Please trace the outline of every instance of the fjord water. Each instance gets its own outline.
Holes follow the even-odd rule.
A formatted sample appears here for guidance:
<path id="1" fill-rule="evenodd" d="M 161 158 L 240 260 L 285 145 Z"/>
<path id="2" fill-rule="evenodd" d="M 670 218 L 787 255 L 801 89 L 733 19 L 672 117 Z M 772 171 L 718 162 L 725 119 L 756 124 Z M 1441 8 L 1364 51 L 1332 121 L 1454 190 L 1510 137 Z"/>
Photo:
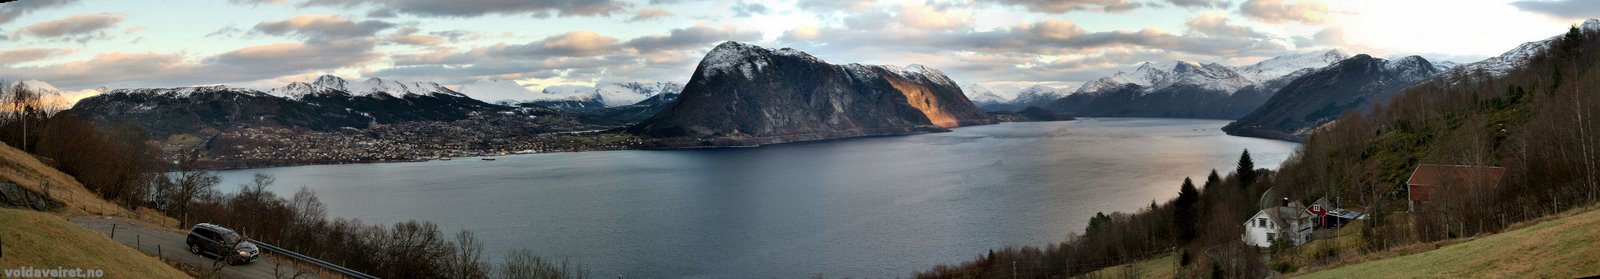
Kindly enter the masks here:
<path id="1" fill-rule="evenodd" d="M 540 256 L 581 264 L 597 276 L 746 278 L 751 277 L 900 277 L 941 264 L 970 260 L 992 248 L 1055 243 L 1082 229 L 1095 212 L 1130 211 L 1175 197 L 1184 176 L 1203 181 L 1208 171 L 1231 172 L 1241 151 L 1248 148 L 1259 168 L 1276 168 L 1298 145 L 1287 142 L 1228 136 L 1218 130 L 1228 122 L 1215 120 L 1100 118 L 1065 122 L 1015 123 L 961 128 L 949 133 L 852 139 L 733 149 L 559 153 L 505 156 L 493 162 L 463 157 L 450 161 L 312 166 L 223 171 L 223 190 L 232 191 L 257 171 L 278 177 L 272 191 L 286 196 L 303 186 L 316 190 L 331 215 L 385 224 L 413 219 L 436 221 L 444 231 L 471 230 L 483 240 L 491 264 L 512 249 L 530 249 Z"/>

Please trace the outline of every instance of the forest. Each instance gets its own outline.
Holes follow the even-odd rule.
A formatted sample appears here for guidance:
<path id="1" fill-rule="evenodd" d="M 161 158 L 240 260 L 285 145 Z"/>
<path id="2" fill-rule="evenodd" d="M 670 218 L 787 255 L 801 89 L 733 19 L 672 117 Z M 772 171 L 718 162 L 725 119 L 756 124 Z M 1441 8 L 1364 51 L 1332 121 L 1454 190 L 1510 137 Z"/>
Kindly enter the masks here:
<path id="1" fill-rule="evenodd" d="M 1310 254 L 1322 262 L 1338 262 L 1338 258 L 1377 253 L 1406 246 L 1501 232 L 1511 225 L 1595 204 L 1600 194 L 1600 122 L 1595 119 L 1600 108 L 1600 73 L 1594 67 L 1600 59 L 1600 33 L 1583 31 L 1573 26 L 1553 44 L 1503 76 L 1458 68 L 1407 89 L 1386 103 L 1375 104 L 1367 111 L 1346 111 L 1333 123 L 1313 133 L 1296 153 L 1277 170 L 1254 169 L 1245 155 L 1238 170 L 1219 178 L 1214 171 L 1199 187 L 1187 180 L 1181 184 L 1178 197 L 1133 213 L 1095 214 L 1082 234 L 1074 234 L 1066 241 L 1041 247 L 1006 248 L 992 251 L 969 262 L 940 266 L 915 274 L 918 278 L 973 278 L 1081 276 L 1106 267 L 1175 255 L 1181 277 L 1259 277 L 1262 271 L 1293 272 L 1293 262 L 1263 262 L 1261 254 Z M 1275 194 L 1308 203 L 1324 196 L 1340 202 L 1337 206 L 1369 213 L 1368 219 L 1360 222 L 1359 239 L 1349 251 L 1335 244 L 1312 242 L 1297 248 L 1237 249 L 1243 221 L 1259 208 L 1259 198 L 1269 189 Z M 1496 188 L 1453 190 L 1426 207 L 1408 213 L 1406 181 L 1418 164 L 1499 166 L 1508 170 Z"/>

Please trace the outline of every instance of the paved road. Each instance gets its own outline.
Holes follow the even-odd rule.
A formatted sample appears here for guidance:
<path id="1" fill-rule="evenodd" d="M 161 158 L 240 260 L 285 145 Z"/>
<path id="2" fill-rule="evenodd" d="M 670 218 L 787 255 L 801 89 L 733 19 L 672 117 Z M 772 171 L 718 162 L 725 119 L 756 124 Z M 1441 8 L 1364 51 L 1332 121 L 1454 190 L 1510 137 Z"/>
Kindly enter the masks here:
<path id="1" fill-rule="evenodd" d="M 195 269 L 208 271 L 217 266 L 214 258 L 192 254 L 187 251 L 184 232 L 133 223 L 127 220 L 113 217 L 81 216 L 69 218 L 72 223 L 109 235 L 115 223 L 115 240 L 125 245 L 138 249 L 147 254 L 154 256 L 158 254 L 163 258 L 175 260 L 182 264 Z M 221 278 L 293 278 L 298 271 L 289 261 L 266 257 L 266 251 L 261 251 L 265 254 L 261 260 L 247 265 L 224 266 L 220 272 Z M 311 272 L 305 272 L 297 278 L 321 278 Z"/>

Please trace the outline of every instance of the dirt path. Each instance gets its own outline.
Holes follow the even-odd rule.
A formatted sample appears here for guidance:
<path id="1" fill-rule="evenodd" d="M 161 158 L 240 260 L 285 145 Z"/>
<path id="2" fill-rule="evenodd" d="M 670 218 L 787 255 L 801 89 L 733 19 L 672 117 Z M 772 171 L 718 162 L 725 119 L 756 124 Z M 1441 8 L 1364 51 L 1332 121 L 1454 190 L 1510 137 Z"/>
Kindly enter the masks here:
<path id="1" fill-rule="evenodd" d="M 213 265 L 217 263 L 214 258 L 189 253 L 185 245 L 185 236 L 183 232 L 149 226 L 114 217 L 81 216 L 68 218 L 72 223 L 110 236 L 115 225 L 114 240 L 150 255 L 177 261 L 191 270 L 201 270 L 201 273 L 208 273 L 216 267 L 222 267 L 219 273 L 221 278 L 322 278 L 309 267 L 296 268 L 290 261 L 268 257 L 264 250 L 262 260 L 246 265 Z"/>

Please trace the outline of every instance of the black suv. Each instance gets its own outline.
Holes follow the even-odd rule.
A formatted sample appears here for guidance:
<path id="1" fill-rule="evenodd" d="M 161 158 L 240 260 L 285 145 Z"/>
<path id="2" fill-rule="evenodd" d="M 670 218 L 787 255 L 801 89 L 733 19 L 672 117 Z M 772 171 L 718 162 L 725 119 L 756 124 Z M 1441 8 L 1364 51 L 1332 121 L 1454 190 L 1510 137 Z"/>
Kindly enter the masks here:
<path id="1" fill-rule="evenodd" d="M 186 239 L 186 243 L 191 253 L 198 254 L 210 254 L 231 264 L 246 264 L 259 260 L 259 249 L 245 238 L 233 230 L 220 226 L 207 223 L 202 223 L 194 226 L 190 231 Z"/>

